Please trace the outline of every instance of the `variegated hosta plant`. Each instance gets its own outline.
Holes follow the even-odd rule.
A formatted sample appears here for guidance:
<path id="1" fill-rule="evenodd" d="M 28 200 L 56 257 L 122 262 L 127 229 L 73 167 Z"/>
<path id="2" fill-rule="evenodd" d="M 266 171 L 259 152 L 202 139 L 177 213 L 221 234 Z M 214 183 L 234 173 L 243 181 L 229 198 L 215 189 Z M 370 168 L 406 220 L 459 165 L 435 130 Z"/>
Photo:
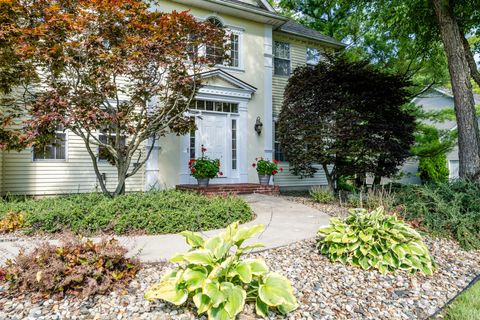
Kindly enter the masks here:
<path id="1" fill-rule="evenodd" d="M 256 312 L 259 316 L 267 317 L 269 308 L 275 308 L 284 315 L 299 307 L 293 293 L 293 289 L 288 279 L 276 273 L 271 272 L 263 260 L 259 259 L 245 259 L 241 256 L 254 248 L 264 246 L 258 243 L 243 245 L 246 240 L 260 233 L 265 229 L 263 225 L 239 228 L 238 221 L 227 227 L 225 231 L 213 237 L 206 239 L 196 233 L 185 231 L 181 233 L 192 248 L 186 253 L 176 255 L 169 260 L 174 263 L 178 263 L 178 267 L 166 273 L 158 284 L 153 285 L 145 294 L 145 298 L 149 300 L 158 299 L 164 300 L 177 305 L 181 305 L 191 298 L 197 309 L 198 314 L 207 313 L 209 319 L 234 319 L 243 309 L 246 302 L 255 302 Z"/>
<path id="2" fill-rule="evenodd" d="M 382 274 L 399 269 L 409 271 L 413 273 L 418 271 L 426 275 L 431 275 L 435 269 L 435 264 L 419 234 L 404 222 L 391 215 L 385 215 L 383 206 L 369 213 L 366 209 L 349 209 L 350 215 L 344 220 L 334 218 L 330 220 L 330 225 L 319 230 L 317 246 L 322 254 L 326 255 L 333 261 L 339 261 L 343 263 L 361 267 L 365 270 L 373 268 L 378 269 Z"/>

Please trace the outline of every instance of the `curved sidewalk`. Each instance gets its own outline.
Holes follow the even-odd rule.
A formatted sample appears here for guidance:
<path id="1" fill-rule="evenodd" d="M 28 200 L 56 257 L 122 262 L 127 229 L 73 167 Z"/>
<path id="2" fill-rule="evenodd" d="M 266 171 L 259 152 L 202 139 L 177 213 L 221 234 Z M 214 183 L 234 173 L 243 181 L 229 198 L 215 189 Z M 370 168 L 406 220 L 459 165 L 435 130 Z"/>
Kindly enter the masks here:
<path id="1" fill-rule="evenodd" d="M 267 227 L 262 234 L 250 240 L 250 242 L 261 242 L 267 246 L 261 250 L 283 246 L 301 240 L 314 237 L 319 227 L 328 224 L 330 217 L 316 209 L 299 203 L 289 201 L 279 197 L 256 194 L 242 196 L 250 205 L 256 215 L 256 219 L 244 225 L 263 224 Z M 166 235 L 126 236 L 116 236 L 120 243 L 129 249 L 129 255 L 137 255 L 144 262 L 155 262 L 170 258 L 174 253 L 185 252 L 188 248 L 183 237 L 175 234 Z M 19 239 L 18 241 L 0 241 L 0 264 L 4 263 L 5 259 L 14 257 L 18 252 L 20 248 L 32 248 L 44 241 Z M 201 233 L 208 237 L 215 234 L 220 230 L 213 230 Z M 53 243 L 58 243 L 58 241 L 49 241 Z"/>

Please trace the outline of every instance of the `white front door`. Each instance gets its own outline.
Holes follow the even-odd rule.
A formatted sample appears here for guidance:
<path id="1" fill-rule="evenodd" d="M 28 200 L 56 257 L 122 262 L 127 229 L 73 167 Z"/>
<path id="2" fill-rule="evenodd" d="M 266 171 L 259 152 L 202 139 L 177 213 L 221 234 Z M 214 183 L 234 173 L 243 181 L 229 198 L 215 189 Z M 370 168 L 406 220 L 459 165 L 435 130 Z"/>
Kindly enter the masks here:
<path id="1" fill-rule="evenodd" d="M 202 145 L 206 150 L 204 155 L 211 159 L 218 159 L 220 162 L 220 170 L 223 174 L 223 177 L 227 177 L 230 172 L 229 160 L 230 158 L 228 153 L 229 145 L 229 138 L 230 134 L 227 125 L 227 115 L 221 114 L 212 114 L 204 113 L 196 119 L 197 130 L 196 135 L 196 158 L 200 157 L 202 153 Z"/>

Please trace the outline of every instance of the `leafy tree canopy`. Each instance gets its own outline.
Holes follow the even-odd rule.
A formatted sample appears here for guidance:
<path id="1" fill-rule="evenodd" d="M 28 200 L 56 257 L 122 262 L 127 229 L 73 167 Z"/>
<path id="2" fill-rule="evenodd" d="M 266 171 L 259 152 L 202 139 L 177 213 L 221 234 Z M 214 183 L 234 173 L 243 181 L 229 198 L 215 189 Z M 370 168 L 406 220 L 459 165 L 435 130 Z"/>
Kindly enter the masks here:
<path id="1" fill-rule="evenodd" d="M 314 67 L 308 66 L 297 68 L 290 79 L 285 91 L 285 98 L 282 110 L 279 116 L 279 140 L 288 159 L 293 173 L 302 176 L 311 176 L 315 171 L 312 163 L 320 163 L 325 171 L 331 189 L 337 177 L 345 175 L 373 173 L 377 177 L 376 182 L 383 176 L 391 176 L 397 172 L 399 167 L 410 154 L 409 150 L 414 140 L 415 119 L 411 111 L 405 105 L 411 97 L 408 90 L 411 83 L 402 76 L 382 72 L 365 61 L 352 62 L 344 58 L 338 58 L 331 61 L 323 61 Z"/>
<path id="2" fill-rule="evenodd" d="M 224 43 L 224 32 L 208 22 L 200 22 L 187 12 L 164 13 L 152 9 L 151 2 L 139 0 L 86 0 L 82 1 L 60 0 L 0 0 L 0 59 L 6 58 L 0 68 L 0 90 L 8 96 L 2 99 L 0 121 L 0 148 L 19 149 L 32 145 L 40 146 L 51 141 L 59 125 L 82 139 L 91 158 L 102 191 L 110 196 L 124 193 L 125 180 L 135 174 L 147 160 L 158 138 L 170 133 L 184 133 L 189 131 L 193 124 L 186 112 L 201 83 L 197 74 L 211 62 L 196 50 L 200 45 L 222 47 Z M 108 190 L 98 167 L 97 151 L 100 146 L 118 172 L 118 183 L 114 191 Z M 152 138 L 149 148 L 145 151 L 144 142 Z M 99 139 L 102 132 L 106 139 Z"/>

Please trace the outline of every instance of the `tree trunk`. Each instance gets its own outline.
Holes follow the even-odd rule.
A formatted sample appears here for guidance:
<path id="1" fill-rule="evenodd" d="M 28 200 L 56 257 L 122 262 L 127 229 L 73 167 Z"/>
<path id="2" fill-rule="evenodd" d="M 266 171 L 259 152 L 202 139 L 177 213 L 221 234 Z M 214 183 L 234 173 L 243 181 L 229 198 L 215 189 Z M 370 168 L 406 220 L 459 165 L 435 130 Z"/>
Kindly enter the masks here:
<path id="1" fill-rule="evenodd" d="M 322 167 L 325 173 L 326 178 L 327 180 L 328 188 L 333 192 L 335 191 L 335 187 L 334 182 L 335 182 L 335 178 L 333 173 L 335 169 L 332 170 L 332 172 L 329 172 L 327 164 L 322 164 Z"/>
<path id="2" fill-rule="evenodd" d="M 475 106 L 471 83 L 470 82 L 470 71 L 460 29 L 458 23 L 455 18 L 452 5 L 449 0 L 432 0 L 437 18 L 439 27 L 447 58 L 454 98 L 454 102 L 458 131 L 459 163 L 459 174 L 461 178 L 472 180 L 480 183 L 480 136 L 478 128 L 478 124 L 475 112 Z"/>

